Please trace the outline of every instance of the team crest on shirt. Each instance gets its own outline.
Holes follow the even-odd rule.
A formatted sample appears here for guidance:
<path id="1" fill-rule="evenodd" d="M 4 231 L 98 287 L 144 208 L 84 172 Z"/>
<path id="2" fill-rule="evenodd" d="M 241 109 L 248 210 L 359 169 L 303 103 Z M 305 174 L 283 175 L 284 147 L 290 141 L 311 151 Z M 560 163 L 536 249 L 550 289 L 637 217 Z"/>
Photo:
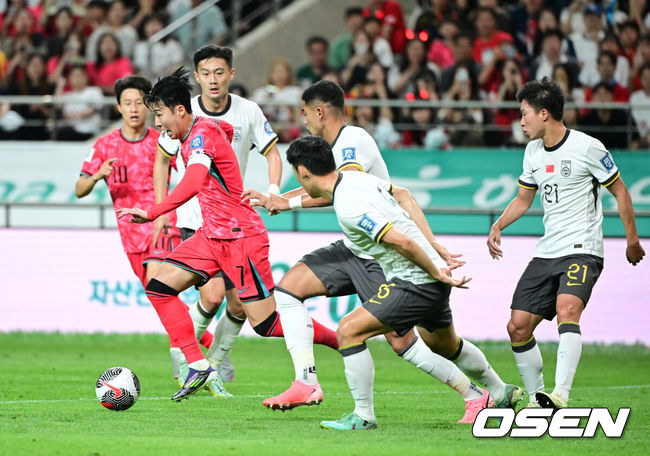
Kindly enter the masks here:
<path id="1" fill-rule="evenodd" d="M 600 160 L 600 162 L 607 171 L 611 171 L 614 167 L 614 163 L 609 153 L 606 153 Z"/>
<path id="2" fill-rule="evenodd" d="M 355 160 L 356 158 L 356 148 L 354 147 L 350 147 L 346 148 L 342 148 L 342 157 L 343 161 L 348 160 Z"/>
<path id="3" fill-rule="evenodd" d="M 268 121 L 265 121 L 264 126 L 264 128 L 267 134 L 269 135 L 273 135 L 273 130 Z"/>
<path id="4" fill-rule="evenodd" d="M 234 131 L 233 136 L 233 142 L 239 142 L 241 139 L 242 131 L 242 127 L 233 127 Z"/>
<path id="5" fill-rule="evenodd" d="M 203 140 L 201 135 L 199 135 L 192 139 L 191 144 L 191 149 L 203 148 Z"/>
<path id="6" fill-rule="evenodd" d="M 562 177 L 569 177 L 571 174 L 571 160 L 562 160 L 561 163 L 561 173 Z"/>
<path id="7" fill-rule="evenodd" d="M 357 226 L 358 226 L 368 233 L 372 233 L 377 224 L 376 222 L 371 219 L 371 218 L 364 214 L 357 224 Z"/>

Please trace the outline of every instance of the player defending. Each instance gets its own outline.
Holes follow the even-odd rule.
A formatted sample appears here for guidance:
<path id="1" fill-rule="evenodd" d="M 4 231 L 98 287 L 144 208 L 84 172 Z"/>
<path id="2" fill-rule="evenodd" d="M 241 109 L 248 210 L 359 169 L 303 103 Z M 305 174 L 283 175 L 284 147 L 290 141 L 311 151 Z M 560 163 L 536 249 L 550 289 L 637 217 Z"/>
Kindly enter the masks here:
<path id="1" fill-rule="evenodd" d="M 303 303 L 304 299 L 316 296 L 341 296 L 357 293 L 362 301 L 369 299 L 386 280 L 380 265 L 346 238 L 307 254 L 286 273 L 277 288 L 275 295 L 282 324 L 287 329 L 285 339 L 294 364 L 295 379 L 290 388 L 281 394 L 262 401 L 265 406 L 275 409 L 287 409 L 310 403 L 311 395 L 318 383 L 311 339 L 310 317 Z M 331 152 L 338 170 L 366 172 L 386 181 L 390 179 L 385 163 L 372 137 L 363 128 L 347 125 L 344 115 L 344 93 L 338 85 L 329 81 L 320 81 L 303 92 L 303 110 L 307 127 L 312 134 L 322 137 L 331 145 Z M 459 338 L 452 324 L 429 335 L 425 344 L 437 353 L 454 361 L 462 371 L 484 384 L 498 407 L 512 406 L 520 399 L 521 389 L 515 385 L 505 384 L 491 367 L 482 352 L 470 342 Z M 436 356 L 412 330 L 400 336 L 393 332 L 385 336 L 397 354 L 434 377 L 444 382 L 434 371 L 428 369 Z M 311 198 L 302 187 L 281 196 L 267 196 L 252 190 L 245 191 L 245 197 L 275 213 L 297 207 L 329 206 L 332 201 Z M 464 264 L 437 242 L 421 210 L 407 189 L 393 187 L 393 196 L 414 221 L 431 245 L 449 265 Z M 466 415 L 460 422 L 472 422 L 478 411 L 475 400 L 466 403 Z"/>
<path id="2" fill-rule="evenodd" d="M 436 329 L 449 327 L 452 321 L 449 297 L 452 286 L 465 288 L 469 278 L 453 279 L 447 266 L 415 224 L 391 195 L 392 187 L 389 183 L 367 173 L 347 173 L 338 171 L 329 145 L 323 138 L 312 136 L 293 141 L 287 152 L 287 158 L 298 180 L 311 197 L 324 199 L 332 203 L 340 225 L 346 237 L 362 252 L 378 261 L 387 279 L 369 299 L 342 319 L 337 330 L 337 337 L 345 367 L 345 374 L 355 402 L 355 410 L 338 421 L 321 421 L 321 427 L 339 430 L 360 430 L 377 428 L 372 396 L 375 366 L 364 342 L 370 337 L 395 331 L 400 335 L 407 334 L 415 325 L 419 326 L 423 338 L 429 337 Z M 449 359 L 433 354 L 432 363 L 426 366 L 426 370 L 433 371 L 467 400 L 476 402 L 486 407 L 489 394 L 475 385 Z M 408 358 L 416 351 L 429 348 L 415 344 L 403 355 Z"/>
<path id="3" fill-rule="evenodd" d="M 612 157 L 601 142 L 579 131 L 567 129 L 563 123 L 564 98 L 559 86 L 545 78 L 540 81 L 529 81 L 517 95 L 521 108 L 521 125 L 525 134 L 531 139 L 525 150 L 518 193 L 491 229 L 487 243 L 491 256 L 498 260 L 503 254 L 501 246 L 501 231 L 520 218 L 530 207 L 539 188 L 544 214 L 545 233 L 538 243 L 533 258 L 518 282 L 511 306 L 511 317 L 507 327 L 516 364 L 531 399 L 530 405 L 556 409 L 567 406 L 570 390 L 581 354 L 580 318 L 603 267 L 602 203 L 599 196 L 601 184 L 615 196 L 627 239 L 626 258 L 635 266 L 646 254 L 639 242 L 631 198 Z M 549 394 L 545 392 L 542 372 L 543 362 L 532 331 L 543 319 L 551 320 L 557 315 L 559 337 L 554 390 Z"/>
<path id="4" fill-rule="evenodd" d="M 282 169 L 281 158 L 276 145 L 278 138 L 257 104 L 229 92 L 229 87 L 234 77 L 233 54 L 230 48 L 208 45 L 196 51 L 193 57 L 194 65 L 194 77 L 201 89 L 201 94 L 191 98 L 192 111 L 195 115 L 224 120 L 234 127 L 232 145 L 239 163 L 242 181 L 245 175 L 250 150 L 254 149 L 265 157 L 268 163 L 269 185 L 267 192 L 278 195 Z M 189 308 L 197 337 L 201 337 L 222 303 L 228 289 L 228 309 L 219 320 L 215 329 L 214 343 L 207 355 L 210 361 L 218 370 L 224 381 L 233 381 L 234 373 L 228 354 L 245 320 L 245 316 L 231 280 L 220 273 L 199 288 L 200 299 Z M 154 186 L 158 203 L 164 198 L 170 160 L 180 151 L 180 142 L 170 138 L 163 132 L 159 140 L 159 146 L 154 169 Z M 201 226 L 202 220 L 201 212 L 197 198 L 193 198 L 177 209 L 178 225 L 183 240 L 189 238 Z M 172 348 L 171 353 L 175 365 L 179 362 L 181 382 L 186 374 L 186 366 L 178 348 Z M 178 181 L 182 180 L 185 170 L 182 160 L 178 160 Z M 230 395 L 225 391 L 210 391 L 215 395 Z"/>

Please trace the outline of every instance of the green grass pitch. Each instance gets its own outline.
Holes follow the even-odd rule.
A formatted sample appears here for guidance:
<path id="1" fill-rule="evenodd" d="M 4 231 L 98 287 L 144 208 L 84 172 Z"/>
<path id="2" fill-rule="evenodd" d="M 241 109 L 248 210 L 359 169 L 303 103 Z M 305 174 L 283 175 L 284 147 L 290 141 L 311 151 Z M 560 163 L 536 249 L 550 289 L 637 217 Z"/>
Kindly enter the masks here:
<path id="1" fill-rule="evenodd" d="M 212 398 L 203 391 L 180 404 L 168 400 L 177 388 L 172 378 L 166 338 L 158 335 L 77 335 L 0 333 L 0 455 L 200 455 L 418 455 L 546 455 L 647 454 L 650 431 L 650 347 L 585 345 L 573 390 L 571 407 L 605 406 L 615 411 L 620 407 L 633 408 L 622 439 L 606 439 L 599 430 L 595 439 L 475 439 L 471 434 L 471 426 L 455 424 L 464 413 L 464 403 L 458 395 L 395 355 L 384 341 L 371 341 L 369 345 L 375 361 L 375 407 L 379 428 L 375 431 L 342 433 L 318 428 L 320 419 L 337 419 L 354 408 L 347 386 L 340 355 L 328 348 L 316 347 L 319 378 L 325 393 L 325 402 L 317 407 L 302 407 L 284 413 L 263 408 L 261 400 L 284 390 L 293 379 L 293 370 L 283 340 L 239 339 L 231 356 L 236 368 L 235 382 L 227 385 L 235 398 Z M 129 411 L 115 412 L 103 408 L 95 399 L 94 382 L 104 369 L 121 364 L 135 371 L 143 389 L 139 401 Z M 490 361 L 505 381 L 521 383 L 508 343 L 479 343 Z M 547 388 L 553 385 L 556 344 L 542 344 Z"/>

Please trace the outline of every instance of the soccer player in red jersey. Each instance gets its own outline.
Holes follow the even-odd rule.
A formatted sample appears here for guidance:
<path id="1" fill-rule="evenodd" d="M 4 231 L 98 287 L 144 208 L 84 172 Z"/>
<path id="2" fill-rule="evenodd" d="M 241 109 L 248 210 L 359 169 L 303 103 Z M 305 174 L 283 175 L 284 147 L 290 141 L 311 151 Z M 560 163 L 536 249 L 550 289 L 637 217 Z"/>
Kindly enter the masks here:
<path id="1" fill-rule="evenodd" d="M 116 210 L 125 207 L 154 205 L 155 200 L 152 174 L 157 148 L 159 133 L 156 129 L 146 127 L 147 110 L 143 98 L 151 89 L 151 83 L 142 77 L 130 76 L 118 80 L 114 85 L 117 101 L 117 109 L 121 113 L 123 121 L 122 127 L 114 130 L 97 140 L 83 163 L 75 189 L 76 197 L 81 198 L 90 194 L 97 182 L 103 179 L 107 185 Z M 161 262 L 181 241 L 178 229 L 174 227 L 166 230 L 153 243 L 153 223 L 139 225 L 131 224 L 122 219 L 118 219 L 118 228 L 124 249 L 135 274 L 145 287 L 157 267 L 149 267 Z M 201 342 L 208 347 L 212 341 L 212 335 L 207 333 Z M 172 214 L 172 225 L 176 216 Z"/>
<path id="2" fill-rule="evenodd" d="M 164 200 L 146 210 L 135 208 L 119 210 L 119 217 L 132 216 L 131 222 L 145 223 L 173 210 L 197 194 L 203 218 L 202 226 L 167 257 L 146 287 L 147 294 L 172 340 L 183 352 L 189 364 L 189 373 L 182 388 L 171 399 L 179 400 L 192 394 L 207 382 L 216 378 L 216 371 L 204 357 L 195 338 L 193 324 L 186 306 L 177 297 L 180 292 L 197 283 L 203 283 L 222 270 L 234 283 L 245 313 L 253 329 L 260 335 L 270 336 L 281 327 L 273 295 L 274 283 L 268 258 L 269 243 L 266 229 L 260 217 L 248 202 L 242 202 L 243 185 L 237 158 L 224 131 L 216 120 L 193 116 L 190 99 L 191 86 L 187 71 L 180 67 L 175 73 L 159 80 L 144 100 L 155 116 L 156 126 L 165 131 L 169 137 L 181 141 L 181 156 L 187 168 L 184 177 Z M 322 400 L 322 389 L 316 384 L 307 402 L 315 404 Z"/>

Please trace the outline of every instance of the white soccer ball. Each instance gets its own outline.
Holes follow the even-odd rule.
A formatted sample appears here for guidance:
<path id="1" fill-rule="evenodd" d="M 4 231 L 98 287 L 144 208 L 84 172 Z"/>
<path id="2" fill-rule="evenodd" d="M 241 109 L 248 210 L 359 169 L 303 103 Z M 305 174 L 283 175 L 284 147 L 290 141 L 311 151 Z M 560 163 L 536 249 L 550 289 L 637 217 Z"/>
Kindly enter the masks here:
<path id="1" fill-rule="evenodd" d="M 140 393 L 140 384 L 136 375 L 130 369 L 123 367 L 112 367 L 103 372 L 96 382 L 96 396 L 100 403 L 105 407 L 112 410 L 119 411 L 128 409 L 136 403 Z"/>

